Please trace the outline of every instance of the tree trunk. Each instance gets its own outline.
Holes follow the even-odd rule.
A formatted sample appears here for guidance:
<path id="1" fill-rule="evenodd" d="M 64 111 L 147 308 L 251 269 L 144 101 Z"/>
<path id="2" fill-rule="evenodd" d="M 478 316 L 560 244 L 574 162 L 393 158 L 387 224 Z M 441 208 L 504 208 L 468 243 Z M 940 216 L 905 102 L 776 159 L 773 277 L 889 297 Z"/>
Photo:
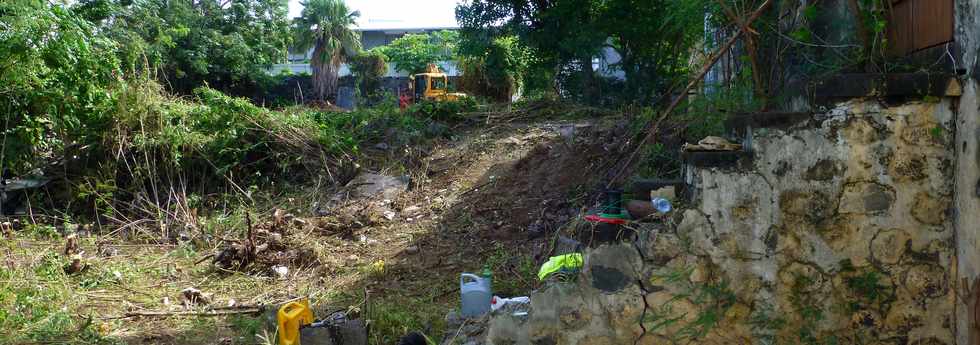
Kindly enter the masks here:
<path id="1" fill-rule="evenodd" d="M 313 100 L 318 101 L 323 101 L 327 92 L 326 89 L 326 71 L 324 70 L 327 64 L 323 56 L 324 52 L 321 45 L 317 44 L 314 49 L 314 52 L 311 61 L 313 92 Z"/>
<path id="2" fill-rule="evenodd" d="M 586 57 L 582 58 L 581 64 L 582 80 L 582 92 L 583 102 L 587 104 L 595 104 L 596 100 L 594 80 L 594 72 L 591 55 Z"/>
<path id="3" fill-rule="evenodd" d="M 325 101 L 336 92 L 337 86 L 338 73 L 340 65 L 340 60 L 339 56 L 324 56 L 329 53 L 323 49 L 321 45 L 317 45 L 314 49 L 313 57 L 311 61 L 312 75 L 314 92 L 314 99 L 317 101 Z"/>

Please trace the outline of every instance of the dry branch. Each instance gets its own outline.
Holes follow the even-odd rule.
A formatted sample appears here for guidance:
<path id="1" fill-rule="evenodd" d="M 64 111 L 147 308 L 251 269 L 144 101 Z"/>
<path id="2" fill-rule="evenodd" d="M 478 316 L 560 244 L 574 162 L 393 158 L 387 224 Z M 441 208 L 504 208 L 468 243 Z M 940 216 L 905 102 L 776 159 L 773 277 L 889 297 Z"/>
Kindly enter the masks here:
<path id="1" fill-rule="evenodd" d="M 263 308 L 257 307 L 245 307 L 238 309 L 226 309 L 206 311 L 147 311 L 127 312 L 121 317 L 111 317 L 108 319 L 117 318 L 144 317 L 159 317 L 182 316 L 217 316 L 243 314 L 256 314 L 261 312 Z"/>
<path id="2" fill-rule="evenodd" d="M 695 78 L 692 78 L 682 92 L 670 104 L 653 122 L 647 134 L 638 144 L 636 148 L 623 163 L 622 167 L 611 179 L 607 184 L 607 188 L 611 187 L 629 167 L 632 161 L 645 144 L 657 134 L 660 125 L 680 103 L 688 92 L 703 79 L 707 73 L 727 50 L 745 33 L 745 29 L 749 27 L 771 4 L 772 0 L 766 0 L 762 5 L 745 20 L 740 23 L 744 24 L 724 45 L 714 52 L 707 62 L 698 73 Z"/>

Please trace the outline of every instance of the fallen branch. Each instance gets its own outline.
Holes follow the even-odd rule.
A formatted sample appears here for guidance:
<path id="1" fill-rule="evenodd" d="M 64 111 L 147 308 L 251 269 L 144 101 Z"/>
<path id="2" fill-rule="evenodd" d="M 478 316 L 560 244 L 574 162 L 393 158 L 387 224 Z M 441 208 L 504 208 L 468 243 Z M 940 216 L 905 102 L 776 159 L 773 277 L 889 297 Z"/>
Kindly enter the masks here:
<path id="1" fill-rule="evenodd" d="M 263 311 L 261 307 L 248 307 L 247 308 L 233 309 L 225 309 L 206 311 L 148 311 L 126 312 L 123 316 L 115 317 L 109 317 L 103 319 L 119 319 L 135 317 L 160 317 L 183 316 L 218 316 L 244 314 L 257 314 Z"/>

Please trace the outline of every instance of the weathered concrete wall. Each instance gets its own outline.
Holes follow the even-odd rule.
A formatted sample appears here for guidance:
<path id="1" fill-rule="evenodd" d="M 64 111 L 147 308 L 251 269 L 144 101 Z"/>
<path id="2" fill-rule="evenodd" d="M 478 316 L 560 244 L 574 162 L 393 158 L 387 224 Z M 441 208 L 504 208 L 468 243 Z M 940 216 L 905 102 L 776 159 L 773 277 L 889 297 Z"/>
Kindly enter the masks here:
<path id="1" fill-rule="evenodd" d="M 957 293 L 956 315 L 957 345 L 971 345 L 980 344 L 980 306 L 978 300 L 980 293 L 980 224 L 980 157 L 980 106 L 977 99 L 978 86 L 977 81 L 980 77 L 980 68 L 977 68 L 980 55 L 980 0 L 955 0 L 955 39 L 958 52 L 956 67 L 964 70 L 964 90 L 959 102 L 956 125 L 957 136 L 955 141 L 956 161 L 954 219 L 958 263 L 954 282 Z"/>
<path id="2" fill-rule="evenodd" d="M 755 160 L 745 169 L 693 169 L 690 176 L 698 186 L 700 208 L 687 211 L 677 233 L 699 257 L 707 259 L 725 281 L 738 282 L 731 287 L 737 299 L 763 319 L 779 318 L 785 322 L 781 328 L 758 330 L 789 342 L 805 342 L 807 337 L 849 343 L 894 342 L 954 344 L 954 292 L 952 288 L 956 249 L 949 210 L 952 202 L 954 108 L 950 99 L 935 103 L 914 103 L 886 108 L 873 101 L 854 101 L 840 105 L 815 121 L 787 130 L 754 130 Z M 761 340 L 761 335 L 743 330 L 734 334 Z"/>
<path id="3" fill-rule="evenodd" d="M 980 329 L 978 329 L 978 294 L 980 294 L 980 224 L 980 169 L 980 106 L 977 99 L 977 82 L 970 79 L 964 86 L 964 93 L 960 100 L 956 126 L 957 135 L 954 144 L 956 152 L 956 161 L 954 213 L 954 228 L 956 232 L 957 258 L 957 268 L 954 283 L 958 293 L 957 315 L 957 345 L 972 345 L 980 343 Z"/>
<path id="4" fill-rule="evenodd" d="M 954 282 L 957 253 L 952 214 L 955 154 L 953 148 L 955 102 L 946 99 L 937 103 L 916 102 L 887 108 L 874 101 L 852 101 L 788 129 L 757 129 L 753 131 L 754 159 L 730 168 L 691 168 L 687 177 L 694 186 L 694 207 L 678 214 L 671 224 L 642 230 L 636 242 L 598 247 L 586 254 L 586 264 L 577 282 L 550 286 L 532 295 L 532 312 L 526 320 L 502 315 L 491 320 L 486 340 L 491 344 L 663 344 L 670 343 L 737 344 L 805 343 L 822 344 L 956 344 L 956 322 Z"/>

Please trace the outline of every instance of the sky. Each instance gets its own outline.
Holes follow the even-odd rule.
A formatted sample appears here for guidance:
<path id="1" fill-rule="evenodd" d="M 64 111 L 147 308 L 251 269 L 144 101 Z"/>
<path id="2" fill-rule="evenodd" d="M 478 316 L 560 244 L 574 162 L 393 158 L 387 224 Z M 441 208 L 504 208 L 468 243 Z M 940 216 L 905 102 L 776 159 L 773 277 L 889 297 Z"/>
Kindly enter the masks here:
<path id="1" fill-rule="evenodd" d="M 354 10 L 358 10 L 361 14 L 358 22 L 360 29 L 427 28 L 458 27 L 455 18 L 455 8 L 458 0 L 346 0 L 347 5 Z M 289 11 L 290 17 L 298 17 L 303 8 L 299 0 L 289 0 Z"/>

